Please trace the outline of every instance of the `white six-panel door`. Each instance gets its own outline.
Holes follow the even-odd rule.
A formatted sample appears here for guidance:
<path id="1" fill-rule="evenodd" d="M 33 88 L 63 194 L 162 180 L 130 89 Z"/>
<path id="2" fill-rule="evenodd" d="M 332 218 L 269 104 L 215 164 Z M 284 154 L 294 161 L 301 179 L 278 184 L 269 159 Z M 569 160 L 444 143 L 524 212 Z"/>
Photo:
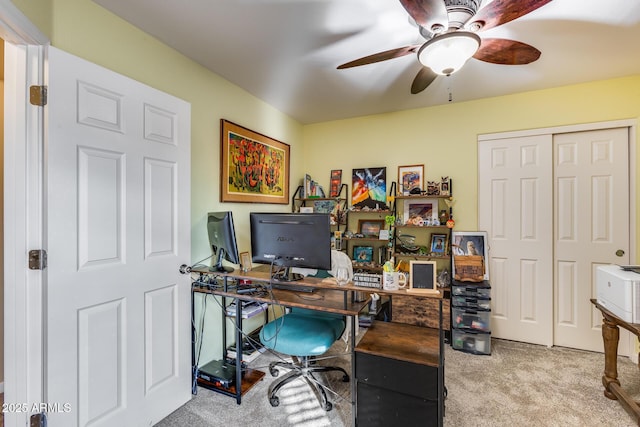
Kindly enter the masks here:
<path id="1" fill-rule="evenodd" d="M 488 232 L 492 307 L 491 331 L 494 337 L 547 345 L 552 345 L 553 316 L 552 257 L 553 242 L 552 213 L 552 164 L 551 137 L 546 135 L 484 141 L 479 142 L 479 229 Z"/>
<path id="2" fill-rule="evenodd" d="M 529 136 L 514 136 L 479 141 L 479 228 L 488 232 L 492 295 L 492 336 L 526 342 L 602 351 L 601 316 L 589 301 L 595 297 L 595 267 L 607 263 L 628 264 L 630 251 L 629 136 L 627 127 L 610 129 Z M 623 337 L 620 341 L 619 354 L 629 355 L 629 340 Z"/>
<path id="3" fill-rule="evenodd" d="M 617 128 L 554 135 L 555 207 L 555 263 L 556 303 L 554 344 L 569 347 L 595 351 L 603 351 L 601 330 L 602 314 L 588 302 L 596 296 L 595 269 L 601 264 L 628 264 L 630 243 L 629 228 L 629 162 L 628 128 Z M 619 354 L 628 354 L 628 340 L 622 339 Z"/>
<path id="4" fill-rule="evenodd" d="M 147 426 L 156 423 L 189 399 L 191 390 L 190 284 L 188 277 L 178 274 L 179 264 L 190 262 L 190 107 L 188 103 L 51 47 L 48 56 L 49 103 L 47 107 L 48 191 L 47 233 L 49 253 L 46 290 L 46 398 L 49 403 L 65 405 L 48 413 L 50 426 Z"/>

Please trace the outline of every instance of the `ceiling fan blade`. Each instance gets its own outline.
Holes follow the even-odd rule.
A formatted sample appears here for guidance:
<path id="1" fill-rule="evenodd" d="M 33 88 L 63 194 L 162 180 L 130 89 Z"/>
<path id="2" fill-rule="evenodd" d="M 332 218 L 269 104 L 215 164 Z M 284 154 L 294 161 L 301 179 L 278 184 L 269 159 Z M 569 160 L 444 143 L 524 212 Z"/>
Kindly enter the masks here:
<path id="1" fill-rule="evenodd" d="M 337 69 L 343 69 L 379 62 L 404 56 L 415 52 L 419 45 L 412 45 L 381 52 L 357 59 L 355 60 L 338 66 Z"/>
<path id="2" fill-rule="evenodd" d="M 427 88 L 433 81 L 438 76 L 430 68 L 426 67 L 422 67 L 418 72 L 412 83 L 411 90 L 411 94 L 416 94 L 421 92 Z"/>
<path id="3" fill-rule="evenodd" d="M 476 59 L 486 62 L 505 65 L 519 65 L 528 64 L 537 60 L 540 56 L 541 52 L 533 46 L 517 41 L 505 39 L 492 38 L 490 39 L 482 39 L 481 46 L 473 57 Z"/>
<path id="4" fill-rule="evenodd" d="M 479 10 L 475 16 L 470 20 L 467 26 L 469 28 L 473 28 L 474 23 L 482 21 L 483 25 L 481 29 L 484 30 L 504 24 L 534 11 L 552 1 L 553 0 L 495 0 Z"/>
<path id="5" fill-rule="evenodd" d="M 445 31 L 448 27 L 448 15 L 444 0 L 400 0 L 400 2 L 405 9 L 418 25 L 430 31 L 434 25 L 440 25 Z"/>

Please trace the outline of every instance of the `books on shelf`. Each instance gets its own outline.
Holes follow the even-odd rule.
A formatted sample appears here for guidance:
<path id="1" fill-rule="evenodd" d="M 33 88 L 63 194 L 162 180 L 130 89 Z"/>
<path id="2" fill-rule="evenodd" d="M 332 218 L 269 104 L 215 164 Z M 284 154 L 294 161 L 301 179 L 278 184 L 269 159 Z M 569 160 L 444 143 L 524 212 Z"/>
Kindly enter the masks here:
<path id="1" fill-rule="evenodd" d="M 242 318 L 245 319 L 250 318 L 258 314 L 263 313 L 267 309 L 268 305 L 267 303 L 261 303 L 256 302 L 248 304 L 242 304 Z M 234 302 L 227 306 L 226 313 L 229 316 L 236 316 L 236 306 L 235 302 Z"/>

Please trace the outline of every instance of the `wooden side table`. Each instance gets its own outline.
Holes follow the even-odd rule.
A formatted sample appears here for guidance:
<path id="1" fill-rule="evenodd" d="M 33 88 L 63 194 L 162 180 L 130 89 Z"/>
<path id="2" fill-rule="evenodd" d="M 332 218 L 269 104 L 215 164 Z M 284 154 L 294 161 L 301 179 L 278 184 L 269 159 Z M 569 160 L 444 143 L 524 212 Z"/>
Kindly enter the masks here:
<path id="1" fill-rule="evenodd" d="M 601 312 L 603 316 L 602 333 L 604 345 L 605 361 L 605 368 L 602 380 L 603 386 L 605 387 L 604 394 L 608 399 L 617 400 L 640 424 L 640 409 L 639 402 L 635 401 L 631 397 L 622 387 L 618 379 L 617 364 L 617 352 L 619 340 L 619 327 L 623 327 L 640 338 L 640 324 L 635 324 L 627 322 L 623 320 L 598 303 L 596 299 L 590 299 L 591 303 L 595 305 Z"/>

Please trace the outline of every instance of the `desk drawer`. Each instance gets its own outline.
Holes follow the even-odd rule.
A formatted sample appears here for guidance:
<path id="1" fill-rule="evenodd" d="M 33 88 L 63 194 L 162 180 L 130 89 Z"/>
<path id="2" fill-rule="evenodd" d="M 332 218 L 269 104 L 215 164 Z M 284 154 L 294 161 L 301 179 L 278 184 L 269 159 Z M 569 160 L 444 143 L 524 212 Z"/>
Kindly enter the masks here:
<path id="1" fill-rule="evenodd" d="M 456 307 L 452 307 L 452 322 L 454 328 L 473 330 L 483 332 L 490 332 L 490 320 L 491 312 L 482 310 L 474 310 Z"/>
<path id="2" fill-rule="evenodd" d="M 490 310 L 491 306 L 491 299 L 484 297 L 469 297 L 460 295 L 456 295 L 451 297 L 451 304 L 455 307 L 460 307 L 473 309 Z"/>
<path id="3" fill-rule="evenodd" d="M 438 368 L 374 355 L 356 351 L 356 377 L 358 384 L 362 383 L 417 397 L 424 399 L 437 400 L 438 396 Z"/>
<path id="4" fill-rule="evenodd" d="M 358 380 L 357 390 L 356 426 L 365 427 L 414 426 L 438 426 L 438 403 L 434 400 L 428 400 L 363 383 Z"/>
<path id="5" fill-rule="evenodd" d="M 462 286 L 458 285 L 454 285 L 451 289 L 452 296 L 464 296 L 469 297 L 490 298 L 491 294 L 491 287 L 484 285 L 464 285 Z"/>
<path id="6" fill-rule="evenodd" d="M 454 349 L 475 354 L 491 355 L 491 334 L 482 332 L 468 331 L 457 329 L 452 329 L 452 345 Z"/>

